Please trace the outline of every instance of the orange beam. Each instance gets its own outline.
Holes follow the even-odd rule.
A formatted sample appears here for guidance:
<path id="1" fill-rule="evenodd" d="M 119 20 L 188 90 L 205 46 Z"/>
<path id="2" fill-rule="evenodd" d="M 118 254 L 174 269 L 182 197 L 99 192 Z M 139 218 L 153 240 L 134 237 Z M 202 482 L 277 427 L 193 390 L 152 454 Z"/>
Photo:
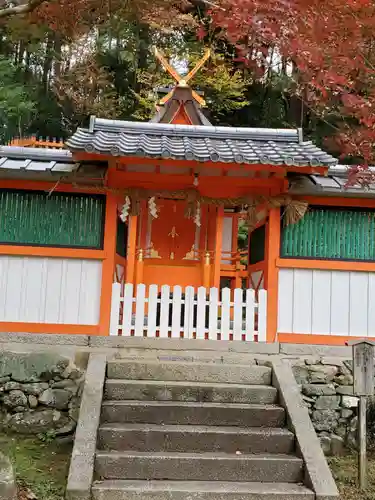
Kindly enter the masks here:
<path id="1" fill-rule="evenodd" d="M 349 207 L 362 207 L 375 208 L 375 199 L 357 198 L 333 197 L 326 197 L 306 196 L 302 196 L 301 195 L 292 197 L 295 199 L 307 201 L 311 205 L 333 206 L 342 207 L 340 206 Z"/>
<path id="2" fill-rule="evenodd" d="M 61 324 L 38 323 L 20 322 L 6 322 L 2 321 L 0 324 L 0 332 L 21 332 L 36 333 L 63 334 L 94 335 L 100 335 L 99 326 L 95 325 L 83 325 Z"/>
<path id="3" fill-rule="evenodd" d="M 248 268 L 248 272 L 251 273 L 257 272 L 260 271 L 264 271 L 266 266 L 265 261 L 262 261 L 255 264 L 249 265 Z"/>
<path id="4" fill-rule="evenodd" d="M 326 167 L 322 167 L 300 166 L 296 167 L 283 165 L 277 165 L 255 164 L 216 162 L 209 161 L 201 162 L 194 160 L 169 160 L 156 158 L 132 157 L 122 156 L 116 157 L 116 161 L 119 163 L 144 165 L 149 164 L 155 165 L 156 164 L 168 166 L 187 166 L 191 168 L 198 167 L 205 165 L 212 167 L 232 169 L 237 169 L 252 171 L 265 171 L 276 172 L 280 174 L 283 172 L 294 172 L 326 175 L 328 168 Z M 78 152 L 73 155 L 74 159 L 78 161 L 97 160 L 113 160 L 112 155 L 105 155 L 90 153 Z"/>
<path id="5" fill-rule="evenodd" d="M 278 268 L 287 268 L 306 269 L 329 270 L 354 271 L 371 272 L 375 272 L 375 262 L 349 261 L 322 260 L 318 259 L 304 260 L 306 259 L 299 259 L 277 258 L 276 264 Z"/>
<path id="6" fill-rule="evenodd" d="M 189 174 L 183 173 L 164 174 L 157 172 L 126 172 L 122 170 L 109 170 L 108 181 L 109 185 L 116 185 L 117 188 L 119 182 L 129 185 L 133 183 L 152 184 L 159 185 L 164 184 L 168 185 L 173 184 L 191 187 L 194 180 L 194 176 Z M 199 176 L 199 186 L 205 185 L 222 187 L 223 180 L 229 186 L 247 186 L 255 188 L 279 188 L 285 184 L 285 180 L 277 177 L 271 177 L 262 179 L 255 177 L 237 177 L 225 176 L 225 180 L 222 176 Z"/>
<path id="7" fill-rule="evenodd" d="M 137 236 L 138 216 L 129 216 L 129 221 L 127 249 L 127 259 L 126 278 L 125 283 L 134 283 L 135 274 L 136 252 L 137 240 Z"/>
<path id="8" fill-rule="evenodd" d="M 362 337 L 347 336 L 325 335 L 300 334 L 296 333 L 292 334 L 288 333 L 278 333 L 278 342 L 282 343 L 307 344 L 332 345 L 343 345 L 350 340 L 351 341 L 358 338 L 364 338 Z M 367 336 L 366 339 L 375 341 L 374 337 L 369 338 Z"/>
<path id="9" fill-rule="evenodd" d="M 266 232 L 266 255 L 265 262 L 266 264 L 264 277 L 265 287 L 267 290 L 267 342 L 275 342 L 277 334 L 278 295 L 278 268 L 276 264 L 280 251 L 280 208 L 271 208 L 269 212 L 269 217 Z"/>
<path id="10" fill-rule="evenodd" d="M 114 278 L 114 274 L 116 255 L 117 212 L 117 200 L 116 196 L 109 192 L 106 199 L 106 209 L 104 235 L 104 250 L 106 254 L 106 258 L 103 262 L 102 271 L 101 300 L 100 305 L 100 319 L 99 326 L 100 335 L 104 336 L 109 335 L 109 331 L 111 308 L 112 286 Z"/>
<path id="11" fill-rule="evenodd" d="M 216 229 L 215 248 L 213 270 L 213 286 L 219 288 L 220 283 L 221 260 L 223 229 L 224 211 L 224 207 L 220 206 L 217 210 L 216 221 Z"/>
<path id="12" fill-rule="evenodd" d="M 70 184 L 65 184 L 63 183 L 57 184 L 57 180 L 54 182 L 48 182 L 36 181 L 22 180 L 0 179 L 0 188 L 5 189 L 15 189 L 34 190 L 50 192 L 48 191 L 52 190 L 55 192 L 63 192 L 67 193 L 84 194 L 105 194 L 105 189 L 100 189 L 92 188 L 88 189 L 83 187 L 74 187 Z"/>
<path id="13" fill-rule="evenodd" d="M 96 250 L 68 248 L 46 247 L 22 246 L 8 245 L 0 244 L 0 255 L 32 256 L 41 257 L 67 258 L 76 259 L 105 260 L 107 256 L 106 252 L 102 250 Z"/>

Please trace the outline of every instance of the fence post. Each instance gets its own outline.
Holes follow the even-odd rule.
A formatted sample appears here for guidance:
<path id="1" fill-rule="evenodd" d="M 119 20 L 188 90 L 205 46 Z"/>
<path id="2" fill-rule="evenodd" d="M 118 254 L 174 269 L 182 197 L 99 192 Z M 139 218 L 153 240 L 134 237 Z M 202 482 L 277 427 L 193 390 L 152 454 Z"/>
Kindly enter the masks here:
<path id="1" fill-rule="evenodd" d="M 121 293 L 121 283 L 113 283 L 112 288 L 111 310 L 110 321 L 110 336 L 117 336 L 119 328 L 120 309 Z"/>
<path id="2" fill-rule="evenodd" d="M 267 342 L 267 291 L 263 289 L 258 291 L 258 342 Z"/>

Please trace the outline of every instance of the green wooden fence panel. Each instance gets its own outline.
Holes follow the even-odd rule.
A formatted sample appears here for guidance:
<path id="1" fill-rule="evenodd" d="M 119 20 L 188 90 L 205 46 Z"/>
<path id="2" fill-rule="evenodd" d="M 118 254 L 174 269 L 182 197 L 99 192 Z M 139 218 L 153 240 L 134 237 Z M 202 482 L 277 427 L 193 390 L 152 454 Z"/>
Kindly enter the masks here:
<path id="1" fill-rule="evenodd" d="M 100 249 L 103 245 L 104 216 L 105 198 L 96 196 L 63 194 L 58 193 L 50 195 L 42 192 L 0 190 L 0 243 L 5 244 L 37 245 L 74 247 Z"/>
<path id="2" fill-rule="evenodd" d="M 375 261 L 375 212 L 355 210 L 347 210 L 311 208 L 299 222 L 287 226 L 283 221 L 282 233 L 281 256 L 285 257 L 360 260 Z"/>

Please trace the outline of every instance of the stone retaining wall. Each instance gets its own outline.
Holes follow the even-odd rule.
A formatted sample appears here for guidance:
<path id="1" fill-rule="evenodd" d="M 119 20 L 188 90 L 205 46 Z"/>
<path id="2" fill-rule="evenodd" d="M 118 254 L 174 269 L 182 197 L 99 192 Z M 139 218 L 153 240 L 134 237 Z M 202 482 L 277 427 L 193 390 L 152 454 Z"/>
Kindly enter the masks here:
<path id="1" fill-rule="evenodd" d="M 315 429 L 321 440 L 323 448 L 326 454 L 337 455 L 343 453 L 345 446 L 353 449 L 356 445 L 356 433 L 358 420 L 357 416 L 358 398 L 353 396 L 352 360 L 342 360 L 338 358 L 311 358 L 292 361 L 293 371 L 297 382 L 300 386 L 303 399 L 308 408 Z"/>
<path id="2" fill-rule="evenodd" d="M 52 433 L 56 435 L 65 435 L 73 433 L 76 426 L 84 377 L 84 370 L 76 366 L 72 358 L 49 352 L 31 353 L 22 353 L 2 352 L 0 358 L 0 429 L 26 434 L 37 434 Z"/>

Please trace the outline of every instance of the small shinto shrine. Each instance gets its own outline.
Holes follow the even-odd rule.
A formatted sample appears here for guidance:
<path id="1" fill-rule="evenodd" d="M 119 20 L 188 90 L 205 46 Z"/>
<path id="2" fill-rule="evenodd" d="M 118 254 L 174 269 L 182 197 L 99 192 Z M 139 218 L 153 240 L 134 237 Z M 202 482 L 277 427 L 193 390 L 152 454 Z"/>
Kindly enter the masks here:
<path id="1" fill-rule="evenodd" d="M 159 51 L 155 50 L 156 57 L 176 81 L 176 85 L 158 102 L 155 116 L 148 122 L 132 122 L 91 117 L 88 128 L 80 128 L 63 144 L 52 140 L 20 139 L 0 148 L 0 331 L 109 335 L 110 324 L 128 323 L 128 334 L 148 335 L 151 327 L 154 335 L 174 335 L 174 324 L 180 321 L 176 335 L 203 339 L 218 331 L 217 338 L 246 340 L 250 323 L 263 330 L 262 340 L 315 343 L 344 343 L 349 336 L 375 338 L 375 317 L 370 306 L 375 296 L 375 201 L 373 189 L 363 190 L 360 186 L 346 187 L 346 167 L 337 165 L 337 160 L 304 138 L 302 129 L 283 129 L 216 127 L 204 115 L 205 97 L 188 85 L 209 56 L 209 51 L 188 75 L 180 76 Z M 238 246 L 239 224 L 246 224 L 249 232 L 249 243 L 243 249 Z M 164 327 L 156 323 L 150 326 L 150 311 L 154 311 Z M 126 296 L 129 285 L 138 296 Z M 264 303 L 259 314 L 260 294 Z"/>

